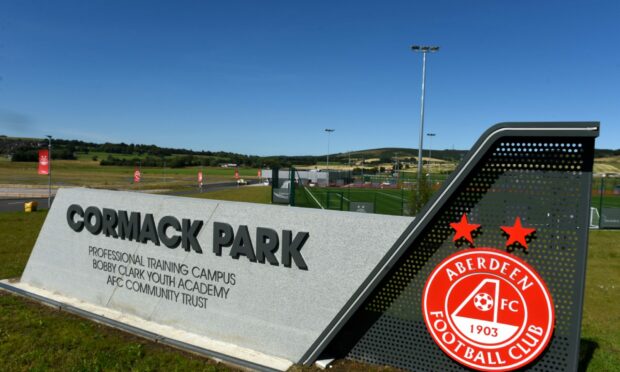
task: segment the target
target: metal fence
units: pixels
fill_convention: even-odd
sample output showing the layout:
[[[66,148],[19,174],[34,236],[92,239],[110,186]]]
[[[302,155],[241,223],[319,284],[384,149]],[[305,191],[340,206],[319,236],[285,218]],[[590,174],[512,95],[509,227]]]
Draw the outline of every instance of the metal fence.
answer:
[[[620,176],[600,176],[598,177],[593,177],[592,184],[592,190],[590,228],[612,229],[620,229]]]
[[[329,183],[319,183],[307,178],[303,172],[292,170],[295,182],[289,182],[292,193],[290,204],[294,206],[356,212],[411,216],[415,213],[413,206],[416,182],[410,179],[404,180],[397,175],[385,174],[363,175],[355,175],[350,172],[329,172]],[[445,177],[437,177],[428,188],[438,189]]]
[[[414,199],[417,188],[416,180],[409,174],[355,174],[345,171],[315,172],[299,171],[293,168],[279,171],[280,177],[276,176],[273,201],[294,206],[356,212],[411,216],[415,214]],[[592,177],[590,228],[620,229],[620,176]],[[432,192],[438,190],[449,174],[432,174],[425,177],[424,181]]]

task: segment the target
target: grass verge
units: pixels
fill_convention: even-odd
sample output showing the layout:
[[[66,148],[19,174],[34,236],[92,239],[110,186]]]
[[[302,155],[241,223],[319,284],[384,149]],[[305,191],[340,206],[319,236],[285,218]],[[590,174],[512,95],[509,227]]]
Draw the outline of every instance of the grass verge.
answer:
[[[198,170],[203,169],[204,183],[230,182],[235,180],[235,168],[207,167],[164,168],[158,167],[141,167],[142,176],[141,183],[133,184],[134,166],[101,166],[98,162],[90,160],[55,160],[52,169],[52,178],[53,186],[82,186],[100,188],[141,190],[148,189],[173,189],[197,187],[197,181]],[[31,185],[45,186],[49,183],[47,176],[37,175],[37,162],[12,162],[4,160],[0,162],[0,178],[2,184]],[[257,179],[257,168],[239,168],[240,177],[247,179]]]
[[[595,371],[620,371],[620,245],[618,241],[620,237],[620,231],[591,231],[586,276],[586,286],[582,326],[581,357],[582,367],[588,361],[588,370]]]
[[[0,213],[0,239],[2,242],[0,245],[0,279],[11,278],[21,276],[42,225],[47,214],[46,210],[31,213],[11,212]]]
[[[2,370],[11,371],[196,371],[227,371],[232,369],[217,362],[165,347],[75,316],[57,311],[21,298],[0,292],[0,363]]]
[[[239,187],[235,189],[229,189],[184,195],[189,197],[209,199],[257,203],[266,204],[271,204],[271,186],[245,186],[243,187]]]

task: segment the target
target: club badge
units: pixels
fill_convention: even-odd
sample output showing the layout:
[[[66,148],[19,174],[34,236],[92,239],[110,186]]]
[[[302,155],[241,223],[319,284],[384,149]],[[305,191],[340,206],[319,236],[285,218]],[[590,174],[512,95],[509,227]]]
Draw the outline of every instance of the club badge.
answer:
[[[457,252],[444,259],[430,274],[423,291],[422,308],[426,325],[432,337],[439,347],[453,359],[470,368],[485,371],[508,371],[523,367],[537,358],[546,347],[552,336],[554,324],[554,308],[551,296],[544,282],[535,270],[520,258],[495,248],[477,248]],[[513,226],[500,227],[508,236],[507,247],[518,243],[527,250],[527,239],[536,229],[524,227],[518,216]],[[453,241],[465,240],[473,245],[472,233],[481,226],[468,222],[465,214],[460,222],[450,224],[455,231]]]

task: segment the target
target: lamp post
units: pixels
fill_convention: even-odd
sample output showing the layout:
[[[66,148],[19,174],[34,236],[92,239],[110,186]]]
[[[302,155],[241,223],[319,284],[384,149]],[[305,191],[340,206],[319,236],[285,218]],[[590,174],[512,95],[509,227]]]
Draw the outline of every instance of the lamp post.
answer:
[[[331,133],[335,131],[335,129],[331,129],[327,128],[325,131],[326,132],[328,136],[327,149],[327,166],[326,166],[328,173],[329,171],[329,162],[330,144],[330,137]]]
[[[429,178],[432,184],[431,162],[432,148],[432,137],[436,136],[436,133],[428,133],[426,134],[429,138],[429,159],[428,168]]]
[[[439,46],[426,46],[414,45],[410,48],[415,52],[421,52],[423,57],[422,76],[422,82],[421,105],[420,122],[419,141],[417,179],[417,189],[419,193],[422,173],[422,159],[424,127],[424,111],[425,89],[426,63],[426,57],[427,53],[431,53],[439,51]]]
[[[599,200],[599,206],[600,214],[598,226],[600,230],[601,227],[601,223],[603,212],[603,197],[605,189],[604,182],[605,184],[605,179],[606,175],[604,173],[601,178],[601,184]]]
[[[49,159],[48,164],[49,164],[48,169],[48,209],[51,208],[51,185],[52,163],[52,136],[50,135],[46,135],[46,136],[48,140],[48,155]]]
[[[395,170],[396,171],[392,172],[397,174],[397,183],[398,183],[400,171],[398,155],[398,152],[396,152],[395,155]]]

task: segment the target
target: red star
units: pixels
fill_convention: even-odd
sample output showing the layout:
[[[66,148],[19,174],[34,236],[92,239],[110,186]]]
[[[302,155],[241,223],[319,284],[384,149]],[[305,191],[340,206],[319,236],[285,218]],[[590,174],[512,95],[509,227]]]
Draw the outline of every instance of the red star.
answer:
[[[529,235],[536,231],[536,229],[523,227],[521,223],[520,217],[516,217],[515,221],[514,226],[501,226],[502,230],[509,235],[508,242],[507,240],[506,246],[510,246],[516,242],[520,243],[525,249],[528,249],[527,243],[525,238]]]
[[[456,223],[450,223],[450,225],[456,232],[453,238],[453,242],[459,240],[460,238],[464,238],[472,244],[473,244],[473,239],[471,233],[481,226],[478,224],[469,224],[467,218],[466,214],[464,213],[461,218],[460,222]]]

